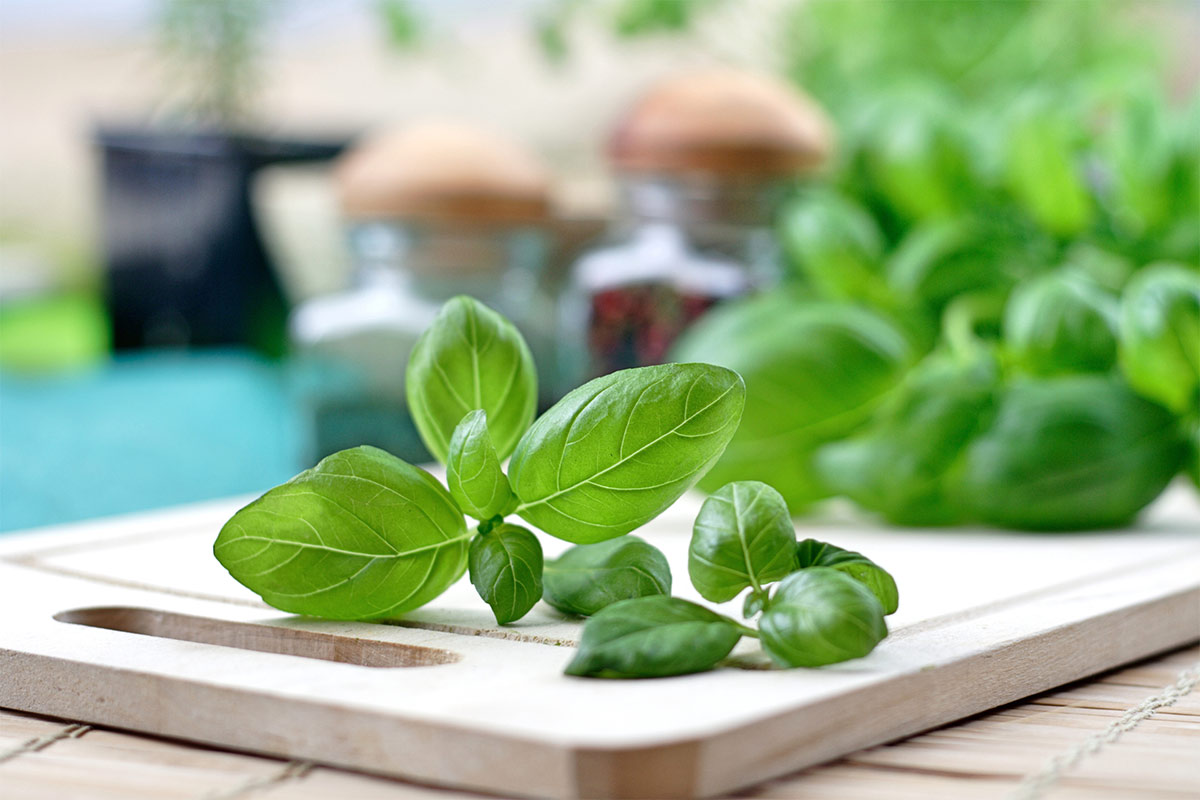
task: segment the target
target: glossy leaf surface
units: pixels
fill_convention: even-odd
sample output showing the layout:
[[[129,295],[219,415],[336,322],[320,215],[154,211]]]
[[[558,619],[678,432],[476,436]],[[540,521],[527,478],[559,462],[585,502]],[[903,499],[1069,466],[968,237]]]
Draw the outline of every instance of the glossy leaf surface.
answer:
[[[768,485],[754,480],[729,483],[705,500],[696,518],[688,552],[688,568],[691,581],[703,598],[716,602],[729,601],[748,587],[758,591],[765,585],[784,577],[796,568],[795,544],[796,536],[787,506],[781,495]]]
[[[964,502],[979,520],[1000,526],[1035,529],[1076,529],[1117,526],[1127,523],[1162,490],[1182,466],[1186,448],[1178,421],[1165,409],[1133,393],[1118,379],[1096,376],[1071,376],[1018,382],[1007,388],[1000,401],[995,422],[969,445],[962,467],[961,489]]]
[[[589,616],[614,603],[633,598],[654,595],[669,595],[671,588],[671,572],[665,556],[655,547],[635,536],[625,536],[599,543],[571,547],[558,558],[547,562],[543,571],[544,597],[547,603],[564,613]]]
[[[447,483],[451,494],[465,513],[481,521],[509,512],[515,504],[515,497],[501,468],[499,457],[488,433],[486,412],[478,408],[466,415],[455,429],[450,442],[447,464]]]
[[[699,605],[677,598],[665,596],[650,596],[625,601],[609,606],[589,619],[585,625],[577,654],[565,671],[569,675],[608,678],[647,678],[686,674],[710,669],[728,655],[743,634],[736,623]]]
[[[809,538],[798,543],[796,550],[799,568],[828,567],[842,572],[858,581],[868,588],[880,603],[885,615],[889,615],[897,611],[899,602],[898,590],[894,579],[888,572],[860,553],[843,549],[836,546]]]
[[[469,561],[471,582],[479,594],[492,609],[498,623],[504,624],[520,619],[541,599],[543,558],[541,546],[535,535],[526,529],[512,524],[500,524],[485,533],[477,534],[470,543]]]
[[[522,336],[509,321],[472,298],[461,296],[446,302],[431,326],[419,338],[410,357],[405,382],[409,410],[425,445],[439,461],[446,462],[452,433],[464,416],[477,408],[486,411],[491,438],[501,460],[508,456],[533,419],[537,400],[537,381],[532,355]]]
[[[271,490],[236,513],[221,529],[213,553],[232,576],[279,610],[334,619],[390,618],[431,601],[461,576],[467,565],[468,535],[461,512],[445,489],[428,473],[376,448],[360,447],[333,454],[286,483]]]
[[[814,667],[866,656],[888,634],[882,606],[867,587],[843,572],[827,567],[813,567],[794,573],[779,584],[759,622],[759,633],[763,648],[777,662],[786,667]]]
[[[620,371],[594,380],[574,390],[538,419],[519,443],[509,466],[511,486],[521,502],[515,512],[548,534],[576,543],[594,543],[628,533],[657,516],[697,481],[722,454],[741,417],[746,392],[740,376],[729,370],[707,364],[672,364]]]

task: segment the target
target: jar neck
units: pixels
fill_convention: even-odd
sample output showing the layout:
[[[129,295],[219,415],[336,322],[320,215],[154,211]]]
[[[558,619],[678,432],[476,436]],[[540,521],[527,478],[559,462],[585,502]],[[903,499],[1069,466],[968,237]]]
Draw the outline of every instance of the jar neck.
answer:
[[[349,230],[350,247],[355,261],[355,283],[359,285],[402,284],[410,292],[439,302],[461,293],[485,295],[517,274],[536,280],[545,261],[546,243],[544,234],[535,228],[496,228],[478,229],[423,225],[397,221],[355,223]]]
[[[626,174],[617,178],[620,202],[619,217],[627,224],[639,224],[647,222],[668,222],[690,231],[718,228],[748,229],[769,227],[791,184],[783,179],[754,177],[719,177],[700,175],[650,175]]]

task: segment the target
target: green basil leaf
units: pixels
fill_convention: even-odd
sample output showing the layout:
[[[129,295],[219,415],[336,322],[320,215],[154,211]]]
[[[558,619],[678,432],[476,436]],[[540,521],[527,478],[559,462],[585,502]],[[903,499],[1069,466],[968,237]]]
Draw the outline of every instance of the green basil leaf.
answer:
[[[1060,270],[1026,280],[1015,288],[1008,300],[1004,313],[1003,332],[1006,347],[1016,365],[1026,372],[1037,375],[1109,371],[1116,362],[1118,302],[1114,296],[1077,271]]]
[[[811,567],[792,574],[781,582],[759,622],[759,633],[762,646],[775,661],[786,667],[814,667],[866,656],[888,634],[883,611],[879,602],[867,587],[840,571],[826,567]]]
[[[748,587],[760,592],[763,585],[779,580],[796,569],[795,547],[796,537],[787,505],[780,494],[768,485],[753,480],[729,483],[704,501],[695,521],[688,553],[688,570],[693,584],[703,598],[716,602],[729,601]]]
[[[671,573],[665,556],[656,548],[636,536],[624,536],[604,542],[571,547],[558,558],[547,563],[543,572],[544,598],[550,605],[564,613],[589,616],[619,601],[651,595],[668,595],[671,589]]]
[[[450,441],[447,465],[447,483],[451,494],[466,513],[481,521],[511,512],[516,503],[516,499],[501,468],[499,458],[488,433],[486,413],[481,408],[471,412],[458,424]]]
[[[623,601],[607,607],[586,622],[577,654],[565,671],[568,675],[608,678],[650,678],[692,673],[710,669],[729,654],[743,634],[743,629],[735,622],[699,605],[677,598],[658,595]]]
[[[1186,460],[1186,444],[1179,420],[1164,408],[1136,394],[1123,381],[1111,376],[1076,375],[1012,382],[1002,391],[993,422],[970,442],[957,471],[956,490],[964,507],[982,522],[1007,527],[1048,530],[1071,530],[1124,526],[1161,493]]]
[[[799,543],[796,547],[798,565],[800,569],[816,567],[828,567],[842,572],[858,581],[868,588],[880,603],[886,616],[895,613],[898,608],[898,589],[892,576],[886,571],[860,553],[846,550],[811,538]]]
[[[1200,274],[1182,265],[1159,263],[1142,270],[1127,285],[1122,300],[1120,326],[1120,365],[1129,383],[1137,392],[1166,406],[1179,414],[1195,414],[1200,408]]]
[[[745,396],[744,383],[734,371],[706,364],[670,364],[620,371],[591,381],[570,393],[539,418],[520,441],[509,465],[510,482],[521,503],[515,512],[548,534],[576,543],[594,543],[626,534],[657,516],[693,485],[718,459],[739,424]]]
[[[224,525],[215,543],[214,554],[233,577],[274,607],[287,612],[336,619],[366,619],[392,617],[420,606],[438,596],[462,575],[467,565],[468,536],[462,514],[446,490],[430,474],[374,447],[360,447],[336,453],[242,508]]]
[[[537,399],[537,380],[532,355],[522,336],[509,321],[472,298],[460,295],[446,303],[431,326],[419,338],[411,354],[406,373],[406,394],[410,412],[424,443],[439,461],[446,463],[452,433],[464,416],[477,408],[486,411],[490,435],[501,460],[507,457],[534,418]]]
[[[521,618],[535,605],[542,595],[543,556],[541,546],[535,535],[527,529],[512,524],[501,524],[484,533],[477,534],[470,543],[470,579],[478,593],[492,609],[498,623],[505,624]]]

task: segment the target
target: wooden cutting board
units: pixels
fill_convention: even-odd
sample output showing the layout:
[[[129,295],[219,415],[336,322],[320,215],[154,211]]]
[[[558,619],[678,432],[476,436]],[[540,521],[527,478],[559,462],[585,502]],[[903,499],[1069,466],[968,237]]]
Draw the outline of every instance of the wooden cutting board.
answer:
[[[859,749],[928,729],[1200,638],[1200,504],[1191,490],[1177,485],[1150,510],[1138,531],[1053,535],[951,530],[905,531],[866,526],[844,514],[802,524],[798,532],[864,552],[894,573],[901,591],[900,611],[889,619],[893,634],[868,658],[816,670],[770,670],[752,641],[739,646],[731,666],[711,673],[653,681],[596,681],[562,676],[581,626],[541,604],[517,625],[497,627],[465,578],[441,598],[396,624],[343,623],[291,617],[269,608],[230,578],[210,554],[215,533],[241,502],[231,501],[0,537],[0,706],[240,749],[332,764],[434,784],[531,797],[685,797],[727,792]],[[641,532],[672,559],[676,594],[694,599],[685,569],[687,541],[700,498],[689,496]],[[545,538],[548,555],[567,545]]]

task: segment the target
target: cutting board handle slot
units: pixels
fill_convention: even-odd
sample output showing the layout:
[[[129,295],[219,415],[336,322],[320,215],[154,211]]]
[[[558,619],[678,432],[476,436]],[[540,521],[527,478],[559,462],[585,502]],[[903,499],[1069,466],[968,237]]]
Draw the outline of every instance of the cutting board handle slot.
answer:
[[[54,614],[54,619],[61,622],[130,633],[270,653],[290,655],[377,668],[397,668],[453,664],[462,658],[456,653],[442,649],[273,625],[237,622],[182,614],[147,608],[114,606],[72,609]]]

